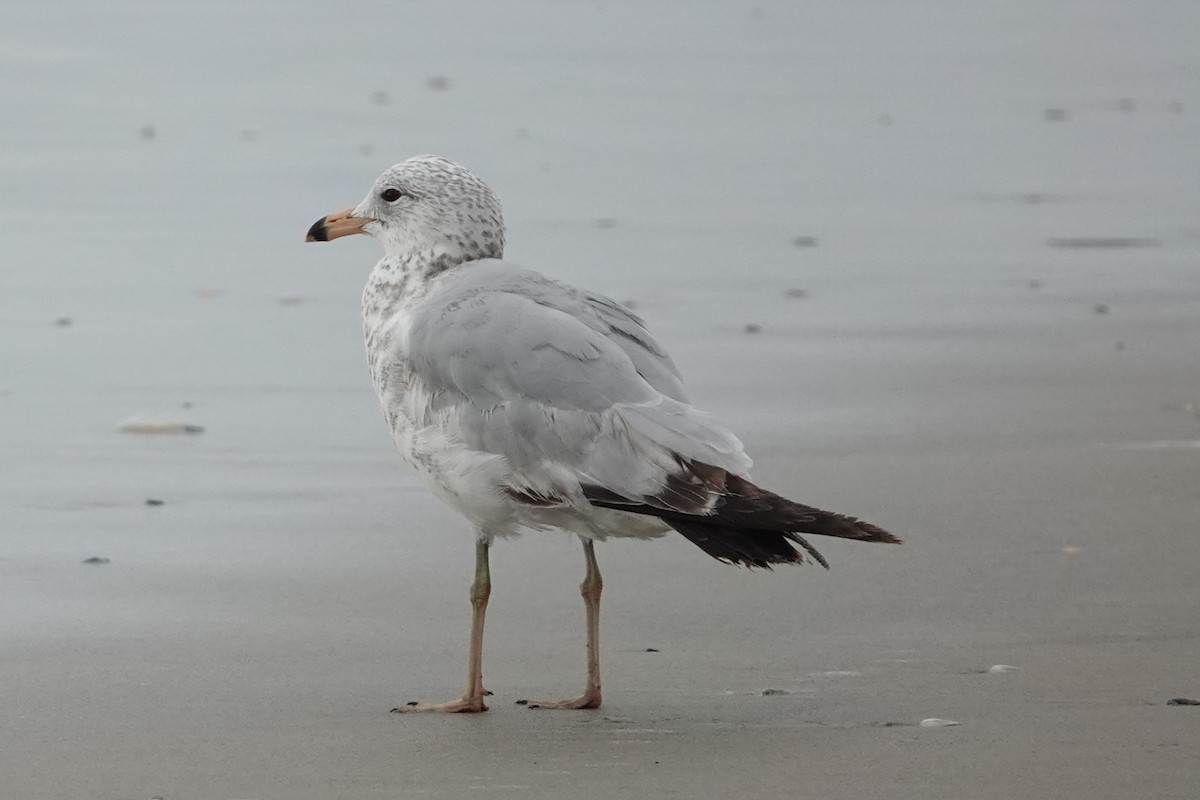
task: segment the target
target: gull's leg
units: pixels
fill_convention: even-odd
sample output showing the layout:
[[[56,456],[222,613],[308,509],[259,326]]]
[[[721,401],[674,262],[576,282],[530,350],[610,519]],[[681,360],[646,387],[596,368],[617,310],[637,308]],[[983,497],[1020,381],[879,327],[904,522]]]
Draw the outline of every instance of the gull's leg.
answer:
[[[593,542],[586,538],[583,542],[586,562],[586,574],[579,588],[585,604],[587,635],[587,683],[583,694],[576,698],[560,701],[530,701],[526,704],[531,708],[576,709],[594,709],[600,707],[602,700],[599,661],[599,609],[603,583],[594,552]]]
[[[482,652],[485,615],[491,588],[489,561],[489,541],[481,536],[476,543],[476,559],[475,574],[470,590],[470,598],[473,612],[470,644],[468,677],[462,698],[442,703],[432,704],[412,702],[391,710],[396,713],[419,712],[467,713],[487,711],[487,707],[484,703],[485,690],[482,679]]]

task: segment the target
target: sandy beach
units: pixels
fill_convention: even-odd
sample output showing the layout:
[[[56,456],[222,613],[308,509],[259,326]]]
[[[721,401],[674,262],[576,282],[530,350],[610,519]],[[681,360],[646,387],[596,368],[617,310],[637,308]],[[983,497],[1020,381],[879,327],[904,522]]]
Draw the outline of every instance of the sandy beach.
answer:
[[[123,0],[85,11],[70,2],[10,2],[0,14],[0,209],[5,242],[0,299],[0,800],[356,800],[360,798],[1072,798],[1196,798],[1200,784],[1200,708],[1168,702],[1200,695],[1200,87],[1194,3],[787,3],[359,4],[352,12],[314,3],[172,5]],[[752,572],[718,564],[681,538],[604,544],[603,710],[537,713],[514,701],[571,694],[583,683],[582,558],[567,534],[532,534],[495,546],[485,666],[492,711],[477,716],[391,716],[398,703],[451,698],[464,678],[473,546],[466,526],[421,487],[395,454],[366,374],[358,300],[378,247],[368,240],[305,247],[303,233],[318,216],[357,203],[382,168],[420,151],[446,154],[485,177],[506,204],[510,259],[634,304],[676,359],[698,404],[725,420],[747,443],[758,482],[797,500],[867,518],[906,539],[903,547],[817,541],[832,566]],[[136,434],[119,426],[155,418],[204,428],[200,433]]]

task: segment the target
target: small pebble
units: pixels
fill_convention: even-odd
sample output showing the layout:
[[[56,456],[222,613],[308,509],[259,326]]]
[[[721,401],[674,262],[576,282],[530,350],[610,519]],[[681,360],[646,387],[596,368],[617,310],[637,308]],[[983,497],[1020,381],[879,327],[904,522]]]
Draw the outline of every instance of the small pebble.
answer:
[[[153,498],[149,498],[145,500],[145,506],[161,506],[166,502],[160,499]]]
[[[444,91],[450,88],[450,80],[447,76],[439,75],[435,75],[427,78],[427,87],[432,91]]]
[[[1042,289],[1044,285],[1042,281],[1038,279],[1030,279],[1027,283],[1027,287],[1032,290],[1037,290]]]
[[[651,653],[656,653],[660,652],[660,650],[656,648],[650,647],[646,648],[644,652]]]
[[[1109,313],[1110,307],[1106,304],[1100,304],[1094,305],[1094,313],[1103,315]]]
[[[95,557],[90,557],[82,561],[83,564],[96,565],[110,564],[110,559],[106,557],[102,557],[94,556]]]
[[[1070,116],[1068,110],[1061,108],[1046,108],[1043,113],[1043,117],[1048,121],[1064,121],[1068,120]]]
[[[785,296],[792,298],[801,299],[810,296],[807,290],[800,288],[790,288],[785,291]]]
[[[919,724],[920,727],[942,727],[957,726],[962,724],[956,721],[938,718],[929,718],[922,720]]]
[[[1001,674],[1019,670],[1019,667],[1003,664],[997,664],[988,668],[987,673],[990,674]]]
[[[56,319],[54,324],[59,327],[70,327],[73,323],[73,319],[69,317],[64,316]]]
[[[1118,101],[1118,108],[1126,113],[1130,113],[1136,110],[1136,103],[1134,99],[1130,98],[1123,98]]]
[[[372,144],[361,144],[357,149],[358,154],[364,156],[371,156],[374,151]]]
[[[760,694],[763,696],[780,696],[793,695],[794,692],[786,689],[774,688],[767,688],[761,690]]]
[[[156,136],[156,129],[154,125],[143,125],[139,132],[139,136],[144,140],[153,140]]]
[[[1118,340],[1114,345],[1114,349],[1118,351],[1123,351],[1126,347],[1125,342]]]
[[[762,331],[762,327],[758,324],[752,323],[744,325],[743,332],[749,334],[757,334]]]
[[[1187,698],[1174,698],[1168,701],[1167,705],[1180,706],[1200,706],[1200,700],[1198,700]]]
[[[1065,546],[1061,548],[1061,552],[1065,554],[1071,554],[1069,555],[1077,554],[1082,552],[1082,548],[1078,546]]]
[[[601,229],[611,229],[615,227],[617,223],[615,219],[611,218],[601,218],[596,221],[596,226]]]
[[[816,247],[818,243],[817,237],[807,236],[797,236],[792,239],[792,244],[797,247]]]
[[[303,302],[302,296],[295,294],[287,294],[280,297],[279,301],[281,305],[297,305]]]
[[[213,299],[222,295],[223,291],[224,290],[212,288],[206,288],[198,291],[199,296],[205,299]]]
[[[388,92],[381,90],[377,90],[371,93],[371,101],[377,105],[386,105],[389,100]]]

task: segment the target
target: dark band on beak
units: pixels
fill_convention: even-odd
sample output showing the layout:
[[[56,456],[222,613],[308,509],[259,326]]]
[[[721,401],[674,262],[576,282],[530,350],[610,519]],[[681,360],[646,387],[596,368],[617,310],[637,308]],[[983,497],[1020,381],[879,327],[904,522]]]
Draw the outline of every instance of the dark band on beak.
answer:
[[[327,217],[322,217],[313,224],[308,231],[305,240],[307,242],[321,242],[328,241],[327,230]]]
[[[348,208],[341,211],[330,214],[319,220],[311,226],[307,233],[305,241],[310,242],[325,242],[345,236],[364,233],[363,227],[377,220],[369,217],[355,217],[353,208]]]

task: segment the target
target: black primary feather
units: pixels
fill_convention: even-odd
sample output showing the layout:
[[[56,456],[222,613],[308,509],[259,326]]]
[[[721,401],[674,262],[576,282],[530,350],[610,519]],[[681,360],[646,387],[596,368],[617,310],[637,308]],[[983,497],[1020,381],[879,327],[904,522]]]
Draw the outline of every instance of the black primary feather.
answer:
[[[633,501],[595,486],[584,486],[584,493],[592,505],[658,517],[714,558],[730,563],[770,569],[773,564],[804,563],[805,557],[790,544],[795,543],[815,561],[828,569],[828,562],[801,534],[821,535],[871,542],[900,543],[899,539],[881,528],[855,518],[796,503],[718,468],[694,462],[681,462],[684,473],[658,496]]]

